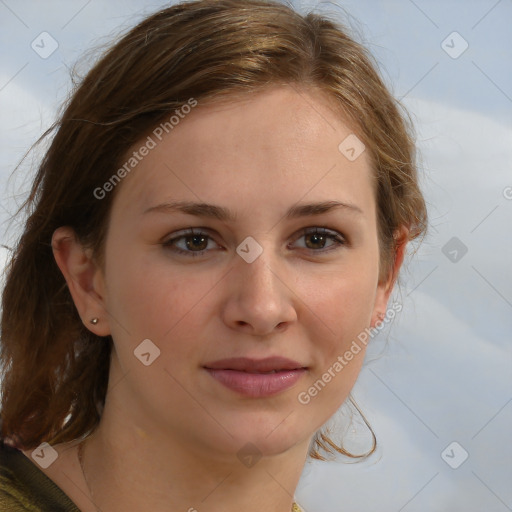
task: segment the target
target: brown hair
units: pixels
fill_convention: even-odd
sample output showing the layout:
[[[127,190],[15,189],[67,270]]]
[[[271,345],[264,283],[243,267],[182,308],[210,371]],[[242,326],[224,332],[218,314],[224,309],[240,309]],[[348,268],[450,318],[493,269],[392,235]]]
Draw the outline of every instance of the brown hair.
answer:
[[[320,89],[333,100],[370,152],[375,175],[382,277],[389,275],[397,246],[396,233],[401,226],[409,227],[409,241],[425,232],[427,216],[424,200],[418,186],[411,129],[379,76],[366,49],[348,36],[342,26],[325,16],[312,13],[302,16],[283,4],[268,0],[198,0],[174,5],[153,14],[127,33],[101,58],[77,87],[60,119],[37,142],[55,131],[54,138],[39,167],[29,196],[23,205],[29,217],[7,267],[6,282],[2,297],[1,352],[3,379],[1,436],[19,447],[29,449],[45,441],[52,443],[71,441],[91,432],[98,424],[107,388],[112,340],[99,338],[83,325],[63,277],[53,258],[51,243],[52,233],[60,226],[72,226],[82,244],[91,247],[100,262],[114,191],[99,201],[92,192],[110,179],[123,160],[129,147],[193,97],[201,103],[258,91],[268,85],[287,84]],[[322,433],[315,438],[316,445],[329,451],[329,446],[345,454]],[[311,456],[322,459],[312,445]]]

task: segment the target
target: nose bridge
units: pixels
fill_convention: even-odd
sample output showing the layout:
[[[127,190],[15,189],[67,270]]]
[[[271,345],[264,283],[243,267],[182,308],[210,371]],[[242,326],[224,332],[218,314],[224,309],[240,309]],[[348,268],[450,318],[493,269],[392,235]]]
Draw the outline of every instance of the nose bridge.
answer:
[[[242,260],[237,263],[237,276],[244,291],[248,291],[250,295],[257,295],[262,294],[271,300],[270,295],[279,292],[276,273],[273,269],[277,267],[276,258],[273,257],[274,253],[271,244],[271,237],[267,237],[265,241],[261,240],[258,242],[251,237],[243,241],[236,250]]]
[[[294,319],[293,305],[289,299],[285,284],[284,266],[279,264],[279,259],[274,250],[271,236],[267,236],[263,241],[263,237],[257,243],[255,239],[243,241],[236,250],[240,256],[233,270],[235,282],[231,289],[228,310],[228,321],[237,325],[248,324],[255,330],[263,334],[271,331],[277,326]]]

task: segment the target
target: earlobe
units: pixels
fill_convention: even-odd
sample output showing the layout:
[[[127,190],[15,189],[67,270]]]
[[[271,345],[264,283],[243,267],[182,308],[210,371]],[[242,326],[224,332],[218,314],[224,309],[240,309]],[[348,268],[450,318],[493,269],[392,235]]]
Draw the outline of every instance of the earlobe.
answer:
[[[105,307],[103,293],[99,283],[103,282],[101,270],[93,260],[91,250],[87,249],[79,242],[73,229],[69,227],[60,227],[54,233],[52,239],[52,248],[55,260],[66,281],[76,307],[84,325],[92,332],[99,336],[106,336],[110,334],[110,330],[108,322],[108,317]]]

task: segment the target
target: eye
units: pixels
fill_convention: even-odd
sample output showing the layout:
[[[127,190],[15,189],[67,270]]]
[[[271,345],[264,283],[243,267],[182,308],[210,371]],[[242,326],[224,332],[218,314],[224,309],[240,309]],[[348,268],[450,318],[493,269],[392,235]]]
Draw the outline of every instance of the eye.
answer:
[[[323,253],[341,248],[340,246],[346,245],[346,240],[340,233],[323,228],[313,227],[315,228],[304,228],[300,233],[299,239],[304,237],[306,241],[306,249],[317,253],[321,252]],[[333,242],[328,249],[325,249],[325,244],[328,240]]]
[[[165,247],[176,253],[194,257],[199,256],[206,252],[208,245],[208,241],[212,239],[210,235],[202,231],[195,231],[191,228],[180,235],[170,239],[162,244]],[[178,246],[178,242],[183,242],[180,247]]]
[[[177,254],[194,257],[200,256],[208,252],[210,241],[218,246],[210,235],[201,228],[191,228],[178,234],[163,243],[163,247]],[[306,242],[305,249],[313,253],[325,253],[329,251],[339,249],[347,243],[343,235],[335,231],[331,231],[324,228],[315,227],[313,228],[305,228],[299,232],[298,239],[304,238]],[[328,241],[332,242],[326,250],[325,246]]]

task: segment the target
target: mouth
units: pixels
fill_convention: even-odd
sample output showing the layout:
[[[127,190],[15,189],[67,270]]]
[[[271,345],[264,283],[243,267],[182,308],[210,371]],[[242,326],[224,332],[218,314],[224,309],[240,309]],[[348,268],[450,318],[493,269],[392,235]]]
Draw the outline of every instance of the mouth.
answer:
[[[204,367],[208,369],[219,370],[232,370],[241,371],[249,373],[268,373],[306,368],[305,366],[298,362],[282,357],[270,357],[258,360],[249,358],[239,357],[220,360],[205,364]]]
[[[280,357],[272,357],[260,360],[245,358],[234,358],[217,361],[205,364],[203,368],[219,383],[240,395],[255,398],[260,398],[275,395],[288,389],[297,383],[307,370],[307,367],[295,361]]]

